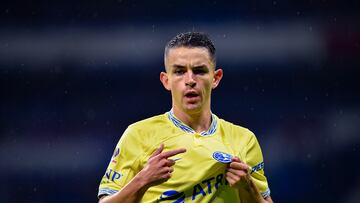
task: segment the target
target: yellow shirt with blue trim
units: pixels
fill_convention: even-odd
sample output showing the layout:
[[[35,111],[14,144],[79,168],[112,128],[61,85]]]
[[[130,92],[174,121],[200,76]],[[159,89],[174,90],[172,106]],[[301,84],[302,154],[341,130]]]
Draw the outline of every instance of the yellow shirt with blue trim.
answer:
[[[270,192],[267,180],[264,174],[264,165],[262,153],[256,137],[251,131],[247,129],[218,118],[216,115],[212,114],[212,121],[209,129],[205,132],[197,133],[174,116],[173,111],[169,112],[140,121],[129,126],[123,134],[115,149],[114,153],[105,174],[102,179],[99,188],[98,197],[105,195],[112,195],[119,191],[142,169],[153,152],[159,147],[161,143],[164,143],[164,151],[172,150],[180,148],[186,148],[187,152],[170,157],[177,161],[173,167],[172,177],[162,184],[150,187],[146,192],[140,202],[170,202],[174,203],[193,202],[212,202],[216,203],[241,202],[248,202],[247,198],[248,194],[239,194],[238,190],[229,186],[225,178],[225,170],[229,161],[232,156],[237,156],[244,162],[252,168],[251,173],[252,179],[258,188],[264,198],[269,196]]]

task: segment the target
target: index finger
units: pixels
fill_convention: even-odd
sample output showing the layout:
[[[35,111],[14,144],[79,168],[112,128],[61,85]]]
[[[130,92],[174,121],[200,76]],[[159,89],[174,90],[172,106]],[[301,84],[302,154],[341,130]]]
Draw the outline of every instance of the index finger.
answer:
[[[237,162],[242,163],[242,162],[239,157],[235,156],[233,157],[232,158],[232,162]]]
[[[165,158],[168,158],[176,155],[182,153],[186,152],[186,149],[184,148],[179,148],[181,149],[177,149],[168,151],[161,153],[161,156]]]

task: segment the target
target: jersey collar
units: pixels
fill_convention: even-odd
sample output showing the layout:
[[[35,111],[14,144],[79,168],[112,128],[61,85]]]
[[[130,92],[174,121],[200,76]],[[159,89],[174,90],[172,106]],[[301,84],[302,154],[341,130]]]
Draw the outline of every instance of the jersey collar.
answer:
[[[191,133],[196,133],[192,128],[188,126],[174,116],[173,109],[171,109],[168,113],[168,119],[177,127],[186,132]],[[216,132],[217,126],[217,118],[213,113],[211,118],[212,120],[212,121],[208,130],[206,131],[201,132],[200,135],[205,136],[210,135]]]

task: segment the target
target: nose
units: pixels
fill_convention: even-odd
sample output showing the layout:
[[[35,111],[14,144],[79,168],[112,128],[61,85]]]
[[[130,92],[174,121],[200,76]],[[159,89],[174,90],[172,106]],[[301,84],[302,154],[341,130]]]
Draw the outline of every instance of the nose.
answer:
[[[194,77],[194,74],[190,71],[189,71],[186,76],[185,80],[185,84],[186,86],[195,87],[196,83],[196,81]]]

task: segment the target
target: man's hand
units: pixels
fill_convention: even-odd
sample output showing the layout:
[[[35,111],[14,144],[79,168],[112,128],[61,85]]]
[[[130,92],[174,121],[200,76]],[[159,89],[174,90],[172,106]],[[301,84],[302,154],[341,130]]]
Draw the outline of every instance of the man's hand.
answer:
[[[162,143],[159,148],[151,155],[147,163],[143,169],[127,184],[118,192],[113,195],[104,196],[100,199],[100,203],[132,202],[139,202],[148,188],[154,185],[160,184],[170,178],[173,171],[172,167],[175,163],[175,161],[168,158],[187,151],[184,148],[163,152],[164,146]]]
[[[146,185],[150,186],[154,184],[159,184],[165,181],[171,177],[171,173],[173,172],[173,168],[171,167],[175,164],[175,160],[169,159],[168,158],[176,155],[182,153],[186,152],[186,149],[182,148],[164,152],[162,152],[164,148],[164,144],[161,144],[159,148],[151,155],[147,163],[143,169],[141,170],[137,176],[142,178],[141,179],[144,181],[144,185]]]
[[[242,184],[243,186],[244,181],[247,182],[249,181],[250,176],[249,171],[250,173],[250,167],[243,162],[237,157],[233,157],[232,160],[232,161],[228,166],[226,174],[226,179],[229,183],[231,187],[240,187]]]
[[[226,174],[226,179],[229,183],[231,187],[235,187],[238,188],[240,193],[242,192],[240,191],[245,191],[249,192],[250,198],[249,196],[251,202],[262,203],[271,203],[273,202],[270,196],[265,199],[262,197],[258,189],[254,183],[251,179],[250,170],[251,172],[251,167],[250,167],[239,159],[238,157],[233,157],[231,162],[228,166]]]

